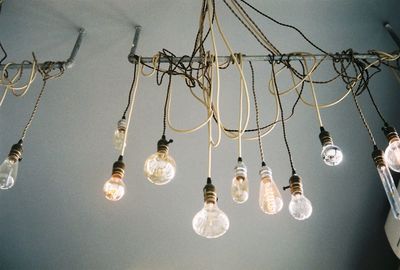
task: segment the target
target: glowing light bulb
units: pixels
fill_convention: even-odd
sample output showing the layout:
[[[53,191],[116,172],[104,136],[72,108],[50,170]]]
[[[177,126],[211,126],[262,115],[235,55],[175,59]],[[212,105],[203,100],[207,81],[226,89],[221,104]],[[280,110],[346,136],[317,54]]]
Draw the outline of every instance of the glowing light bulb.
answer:
[[[237,165],[235,168],[235,173],[234,177],[232,181],[231,192],[232,199],[237,203],[241,204],[247,201],[249,196],[249,185],[247,175],[247,168],[240,158]]]
[[[321,132],[319,136],[322,146],[321,156],[325,164],[329,166],[335,166],[341,163],[343,159],[343,154],[341,150],[338,146],[334,145],[331,137],[329,133],[322,126],[321,128]]]
[[[383,156],[383,151],[379,150],[380,149],[375,148],[372,154],[379,175],[385,191],[387,197],[390,204],[392,213],[396,219],[400,219],[400,197],[393,180],[393,178]]]
[[[294,174],[295,175],[292,175],[289,181],[290,182],[291,200],[289,204],[289,211],[293,218],[297,220],[303,220],[307,219],[311,216],[312,212],[312,205],[310,201],[305,197],[303,193],[303,189],[301,181],[301,179],[298,175]]]
[[[122,179],[124,175],[124,171],[125,165],[123,162],[123,159],[121,155],[118,160],[113,165],[112,175],[109,180],[106,181],[103,187],[103,191],[105,195],[106,199],[110,200],[111,201],[117,201],[121,199],[124,195],[125,193],[125,184]]]
[[[203,237],[210,238],[217,238],[221,236],[226,233],[229,228],[229,220],[226,214],[218,208],[217,203],[217,195],[214,187],[211,183],[211,179],[208,179],[207,184],[203,189],[204,195],[204,205],[203,209],[198,212],[194,217],[192,222],[193,230],[199,235]]]
[[[124,147],[127,124],[126,120],[127,119],[123,118],[122,119],[118,121],[117,129],[115,130],[114,137],[113,141],[115,149],[120,151]]]
[[[260,181],[259,205],[264,213],[272,215],[277,213],[282,210],[283,205],[283,201],[280,193],[272,177],[272,172],[270,168],[264,165],[259,172],[261,178]]]
[[[148,180],[153,183],[157,185],[163,185],[168,183],[174,178],[176,171],[176,165],[175,161],[168,153],[168,144],[172,142],[172,140],[167,141],[164,136],[158,141],[157,148],[157,152],[149,157],[145,162],[144,167],[144,173]]]
[[[14,186],[17,176],[19,161],[21,159],[22,153],[22,141],[17,142],[19,143],[13,145],[8,156],[0,166],[0,189],[4,190],[12,188]]]

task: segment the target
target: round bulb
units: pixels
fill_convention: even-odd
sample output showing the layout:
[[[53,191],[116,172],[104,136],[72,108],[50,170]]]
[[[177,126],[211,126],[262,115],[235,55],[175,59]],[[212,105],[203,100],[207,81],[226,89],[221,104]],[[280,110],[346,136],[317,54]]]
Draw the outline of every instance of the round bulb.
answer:
[[[275,183],[272,177],[272,173],[271,169],[265,166],[260,171],[261,180],[260,181],[259,206],[264,213],[272,215],[272,214],[276,214],[282,210],[283,206],[283,200],[280,193],[278,188]]]
[[[168,183],[174,178],[176,170],[176,164],[173,158],[164,152],[157,152],[149,157],[145,162],[144,167],[144,173],[148,180],[153,183],[157,185],[163,185]]]
[[[231,192],[232,199],[237,203],[241,204],[247,201],[249,196],[249,185],[247,175],[247,169],[244,163],[240,161],[239,161],[236,167],[235,168],[235,173],[234,177],[232,181]]]
[[[385,160],[387,164],[390,168],[391,169],[397,172],[400,172],[400,140],[396,138],[390,141],[388,146],[385,151]]]
[[[341,163],[343,159],[343,154],[341,150],[338,146],[332,144],[328,144],[324,146],[323,146],[321,154],[321,156],[325,164],[331,166],[335,166]]]
[[[0,189],[4,190],[9,189],[14,186],[17,175],[19,160],[15,161],[11,159],[7,158],[6,158],[2,164],[0,166]]]
[[[224,212],[219,209],[216,203],[204,203],[203,209],[196,214],[193,219],[192,224],[194,231],[199,235],[208,238],[217,238],[221,236],[226,233],[229,228],[229,220],[227,216]]]
[[[121,199],[124,196],[125,192],[125,185],[122,179],[116,176],[112,176],[109,180],[105,182],[103,189],[106,199],[110,200],[111,201],[117,201]]]
[[[304,220],[310,217],[312,213],[312,205],[311,203],[304,195],[300,194],[295,194],[294,196],[293,194],[289,205],[289,211],[290,213],[295,219],[300,220]]]
[[[126,127],[127,124],[125,119],[121,119],[118,123],[117,129],[115,130],[114,135],[113,142],[115,149],[121,151],[125,144],[124,145],[125,141]]]

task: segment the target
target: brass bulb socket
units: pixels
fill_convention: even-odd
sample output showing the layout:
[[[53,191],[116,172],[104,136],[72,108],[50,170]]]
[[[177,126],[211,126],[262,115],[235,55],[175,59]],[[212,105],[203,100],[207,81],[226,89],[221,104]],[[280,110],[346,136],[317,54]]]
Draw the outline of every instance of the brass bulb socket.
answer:
[[[22,143],[17,143],[12,146],[8,156],[8,158],[14,162],[16,162],[20,160],[22,156],[23,151],[22,147]]]
[[[206,184],[204,188],[203,189],[204,198],[204,202],[208,203],[212,203],[215,204],[217,200],[217,195],[216,190],[214,185],[210,184]]]
[[[173,140],[172,139],[168,140],[167,141],[165,135],[163,135],[159,141],[157,143],[157,152],[167,154],[169,149],[168,146],[169,144],[173,142]]]
[[[162,145],[158,144],[157,147],[157,152],[165,154],[168,154],[168,151],[169,149],[167,145]]]
[[[292,175],[289,180],[289,183],[290,191],[292,195],[303,194],[303,189],[301,179],[298,175]]]
[[[332,137],[331,137],[329,132],[323,129],[323,131],[322,129],[319,135],[319,138],[322,145],[323,146],[330,145],[334,144],[333,143]]]
[[[125,165],[123,161],[122,160],[118,160],[113,164],[112,175],[114,176],[122,179],[124,177],[125,169]]]
[[[399,140],[400,139],[398,134],[395,128],[394,128],[390,126],[386,126],[382,128],[383,131],[385,136],[389,142],[390,142],[395,139]]]
[[[386,164],[384,158],[384,152],[381,150],[377,148],[376,147],[372,153],[372,157],[374,161],[374,162],[377,167],[386,166]]]

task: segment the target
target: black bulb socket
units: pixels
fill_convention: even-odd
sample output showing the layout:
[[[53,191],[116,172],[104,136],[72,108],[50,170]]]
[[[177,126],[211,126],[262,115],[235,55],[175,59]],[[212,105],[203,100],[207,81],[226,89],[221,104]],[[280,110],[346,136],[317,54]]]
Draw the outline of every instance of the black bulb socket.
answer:
[[[399,136],[395,128],[389,125],[385,125],[382,129],[384,133],[385,136],[389,142],[393,140],[394,139],[399,139]]]
[[[9,153],[8,158],[14,162],[20,161],[22,159],[22,155],[23,151],[22,144],[23,143],[21,139],[19,142],[13,145],[12,146]]]

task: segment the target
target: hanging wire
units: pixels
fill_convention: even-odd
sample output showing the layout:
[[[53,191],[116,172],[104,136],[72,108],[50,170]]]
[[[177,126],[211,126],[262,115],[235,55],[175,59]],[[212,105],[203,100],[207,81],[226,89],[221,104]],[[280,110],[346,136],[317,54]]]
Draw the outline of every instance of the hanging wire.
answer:
[[[170,96],[170,92],[172,81],[172,75],[169,71],[168,82],[167,91],[164,105],[163,112],[163,129],[162,136],[165,136],[166,132],[167,120],[167,111],[168,103]],[[171,69],[171,66],[170,67]]]
[[[134,85],[136,81],[137,65],[137,63],[135,63],[134,68],[133,77],[131,85],[128,96],[128,102],[126,107],[123,113],[122,118],[122,119],[126,119],[126,114],[131,104],[132,94],[133,88],[134,90]]]
[[[292,155],[290,149],[288,142],[287,136],[286,134],[286,130],[283,107],[282,104],[276,79],[274,67],[274,62],[271,61],[270,64],[271,64],[272,72],[272,79],[274,84],[276,95],[277,95],[280,112],[282,127],[283,132],[283,136],[285,144],[288,154],[290,165],[292,171],[292,175],[296,174],[296,171],[294,167]]]

